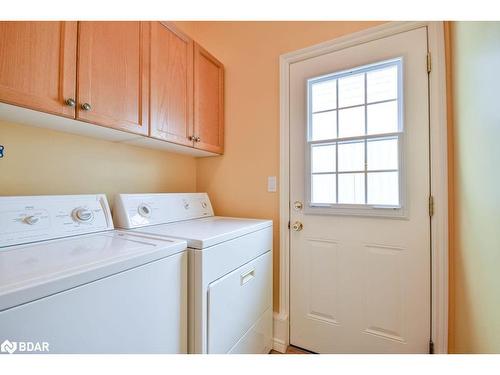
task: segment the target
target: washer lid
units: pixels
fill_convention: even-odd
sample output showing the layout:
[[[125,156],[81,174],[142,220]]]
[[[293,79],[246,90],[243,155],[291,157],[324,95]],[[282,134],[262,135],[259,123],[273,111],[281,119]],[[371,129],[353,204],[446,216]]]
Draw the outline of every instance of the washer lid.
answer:
[[[188,247],[198,249],[204,249],[226,241],[230,240],[261,229],[272,226],[272,220],[266,220],[224,217],[214,216],[216,217],[210,217],[179,222],[138,228],[133,232],[139,232],[172,237],[183,239],[187,241]]]
[[[186,242],[181,240],[162,238],[135,233],[119,231],[110,231],[97,234],[86,235],[11,247],[0,249],[0,311],[20,304],[28,302],[121,272],[177,253],[186,249]]]

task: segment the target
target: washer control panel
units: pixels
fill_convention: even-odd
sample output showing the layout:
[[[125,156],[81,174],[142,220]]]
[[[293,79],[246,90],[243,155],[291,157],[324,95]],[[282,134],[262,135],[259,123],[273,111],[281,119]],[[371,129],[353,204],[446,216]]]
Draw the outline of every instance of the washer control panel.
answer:
[[[113,214],[114,222],[117,227],[129,229],[143,226],[161,224],[212,216],[214,215],[213,210],[207,193],[166,193],[164,194],[120,194],[115,198]]]
[[[0,247],[3,247],[26,243],[97,232],[114,229],[108,203],[105,195],[100,195],[34,196],[8,197],[0,197]]]

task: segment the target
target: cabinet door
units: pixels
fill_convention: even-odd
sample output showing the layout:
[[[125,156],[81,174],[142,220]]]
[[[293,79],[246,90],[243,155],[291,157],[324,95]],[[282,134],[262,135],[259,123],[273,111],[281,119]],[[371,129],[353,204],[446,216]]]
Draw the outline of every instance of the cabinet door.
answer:
[[[150,136],[156,138],[184,145],[192,146],[193,124],[193,41],[189,38],[174,28],[171,24],[158,22],[151,22],[151,70],[150,93]]]
[[[144,135],[148,135],[148,95],[149,73],[149,38],[150,34],[148,22],[79,22],[78,96],[77,119]]]
[[[196,138],[195,147],[204,150],[217,153],[223,153],[224,131],[224,105],[223,101],[224,85],[223,77],[224,71],[222,64],[199,45],[195,43],[194,54],[194,134]]]
[[[0,101],[32,109],[75,118],[75,108],[65,104],[66,100],[75,98],[76,76],[76,58],[77,22],[16,22],[0,22]]]

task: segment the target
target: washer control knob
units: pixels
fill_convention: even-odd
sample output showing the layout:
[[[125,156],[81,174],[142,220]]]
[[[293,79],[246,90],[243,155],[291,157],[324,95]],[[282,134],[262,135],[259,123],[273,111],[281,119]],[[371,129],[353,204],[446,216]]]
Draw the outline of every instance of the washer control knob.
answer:
[[[72,217],[76,222],[85,223],[91,222],[94,218],[94,215],[92,211],[88,209],[81,207],[79,208],[75,208],[72,213]]]
[[[202,202],[202,206],[203,208],[207,208],[207,206],[208,206],[206,202]]]
[[[152,213],[151,207],[147,204],[143,203],[138,206],[138,212],[140,216],[147,218],[151,217],[151,211]]]
[[[188,202],[184,202],[184,207],[186,210],[190,208],[190,204]]]
[[[27,224],[30,225],[34,225],[38,223],[40,219],[39,217],[31,215],[32,216],[29,216],[25,217],[23,221]]]

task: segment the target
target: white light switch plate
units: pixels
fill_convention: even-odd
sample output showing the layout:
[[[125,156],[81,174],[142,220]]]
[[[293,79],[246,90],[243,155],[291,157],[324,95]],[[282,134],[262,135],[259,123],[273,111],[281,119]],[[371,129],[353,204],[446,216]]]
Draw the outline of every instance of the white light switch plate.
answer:
[[[268,176],[268,180],[267,187],[268,192],[276,192],[277,190],[277,177],[275,176]]]

